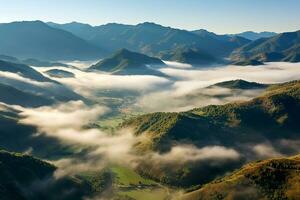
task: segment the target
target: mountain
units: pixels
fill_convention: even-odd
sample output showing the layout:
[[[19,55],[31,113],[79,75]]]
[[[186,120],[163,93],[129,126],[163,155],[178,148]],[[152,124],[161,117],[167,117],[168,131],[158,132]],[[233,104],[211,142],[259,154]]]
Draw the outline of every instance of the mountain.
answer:
[[[0,24],[0,54],[11,55],[22,59],[33,58],[41,59],[46,60],[78,60],[97,59],[103,55],[103,51],[97,47],[96,47],[66,31],[59,29],[53,28],[44,23],[40,21],[24,21],[22,22],[18,22],[6,23]]]
[[[232,89],[263,89],[267,87],[268,87],[268,85],[254,82],[249,82],[241,79],[237,79],[237,80],[226,81],[214,84],[215,85],[209,86],[211,87],[215,86],[220,87]]]
[[[227,44],[231,44],[232,48],[237,48],[238,46],[242,46],[252,41],[242,36],[236,35],[219,35],[212,32],[210,32],[204,29],[198,29],[200,30],[195,30],[191,32],[202,37],[210,37],[220,41],[224,41],[229,43]]]
[[[126,75],[162,75],[160,72],[154,69],[150,68],[150,66],[161,66],[165,65],[161,60],[157,58],[151,57],[138,53],[130,51],[126,49],[121,49],[109,57],[104,59],[100,61],[96,64],[90,67],[89,70],[96,71],[101,71],[108,72],[113,74]]]
[[[37,67],[51,67],[56,66],[69,67],[69,65],[63,63],[57,62],[42,61],[37,59],[30,58],[23,60],[19,60],[18,58],[11,56],[4,55],[0,55],[0,60],[13,63],[23,64],[32,66]]]
[[[19,61],[16,57],[4,55],[0,55],[0,60],[7,61],[8,62],[19,63]]]
[[[178,48],[172,51],[162,52],[159,55],[159,57],[163,60],[173,61],[195,65],[208,65],[222,63],[222,59],[218,59],[204,52],[202,52],[196,49],[190,49]]]
[[[47,70],[45,73],[52,77],[59,78],[71,78],[76,76],[71,72],[69,72],[64,70],[54,69],[50,69],[52,70]]]
[[[46,135],[42,134],[37,135],[38,130],[37,127],[23,124],[19,122],[22,118],[21,111],[4,105],[0,104],[0,148],[10,151],[19,152],[23,152],[30,151],[32,155],[37,156],[41,158],[45,158],[49,159],[61,156],[71,155],[72,153],[68,145],[63,145],[60,141],[56,139],[51,137],[47,137]]]
[[[128,127],[134,127],[135,133],[140,134],[146,133],[152,140],[148,147],[158,150],[164,150],[169,148],[173,141],[187,140],[197,145],[197,143],[201,144],[205,143],[210,144],[225,144],[238,142],[248,142],[252,139],[257,139],[256,136],[262,136],[271,140],[276,139],[276,136],[281,137],[289,137],[296,136],[295,131],[299,125],[296,123],[299,118],[296,114],[300,108],[299,100],[300,96],[300,82],[297,81],[277,86],[270,86],[265,94],[252,100],[244,102],[238,102],[221,105],[213,105],[201,108],[197,108],[186,112],[174,113],[155,113],[143,115],[124,122],[123,126]],[[246,129],[251,132],[251,137],[244,138],[244,135],[240,135],[239,131]],[[283,136],[271,132],[280,131],[286,130]],[[223,85],[234,85],[234,82],[220,83]],[[239,80],[237,83],[241,83],[250,86]],[[230,138],[226,137],[229,133],[232,137]],[[264,132],[266,127],[268,127],[268,131]],[[158,141],[157,137],[161,138]]]
[[[50,23],[51,26],[72,32],[75,35],[79,36],[93,44],[112,52],[116,51],[117,49],[124,48],[149,55],[156,55],[160,52],[181,47],[190,48],[196,48],[211,55],[218,57],[228,56],[233,49],[241,46],[241,43],[234,40],[220,40],[210,35],[200,35],[184,30],[176,29],[169,27],[165,27],[154,23],[147,22],[135,25],[128,25],[112,23],[104,25],[92,27],[76,23],[61,25]],[[242,42],[243,46],[246,43]]]
[[[41,82],[53,82],[52,80],[45,77],[40,73],[32,68],[26,65],[22,64],[7,62],[0,60],[0,71],[14,73],[16,73],[26,78]]]
[[[260,61],[254,59],[251,59],[247,60],[237,61],[232,63],[233,65],[244,66],[255,66],[264,65],[264,63]]]
[[[19,90],[11,86],[3,84],[0,83],[0,94],[1,92],[0,98],[0,102],[3,102],[7,104],[15,105],[19,105],[25,107],[37,107],[42,106],[49,105],[54,103],[54,100],[49,98],[49,99],[45,97],[35,94],[33,94]]]
[[[76,36],[85,40],[89,40],[95,33],[95,28],[92,26],[91,25],[82,23],[74,22],[64,24],[60,24],[51,22],[48,22],[47,25],[48,25],[55,28],[64,30],[73,34]]]
[[[277,35],[277,33],[273,32],[259,32],[248,31],[240,33],[236,34],[232,34],[228,36],[239,36],[253,41],[259,39],[263,38],[267,38],[272,37]]]
[[[300,44],[300,31],[295,32],[290,32],[282,33],[270,38],[265,38],[254,41],[234,51],[231,56],[232,60],[237,60],[235,61],[254,59],[263,62],[282,61],[295,62],[299,62]]]
[[[59,62],[55,62],[43,61],[36,59],[31,58],[27,59],[20,61],[21,63],[32,66],[37,67],[51,67],[56,66],[69,67],[69,65]]]
[[[300,81],[296,81],[288,83],[270,86],[263,95],[248,101],[236,102],[223,105],[212,105],[201,108],[197,108],[189,111],[176,113],[152,113],[139,116],[128,120],[123,123],[121,127],[131,128],[136,135],[142,135],[145,139],[136,144],[136,149],[140,152],[159,152],[167,155],[177,145],[191,145],[202,150],[209,147],[221,146],[234,149],[239,152],[240,158],[232,161],[216,163],[212,166],[209,162],[201,161],[196,161],[174,166],[165,164],[159,165],[155,164],[156,162],[150,159],[138,165],[137,170],[145,176],[173,185],[188,186],[207,183],[216,177],[224,175],[224,173],[232,170],[249,160],[257,159],[259,155],[255,149],[250,149],[256,144],[269,144],[274,146],[278,152],[283,154],[298,153],[297,150],[290,146],[283,146],[282,141],[286,140],[288,141],[299,140],[299,136],[298,132],[299,128],[300,94]]]
[[[32,156],[19,153],[8,152],[0,149],[0,189],[1,187],[0,194],[2,200],[37,200],[41,199],[50,200],[58,199],[63,200],[80,200],[100,194],[105,189],[110,177],[105,172],[94,173],[93,177],[91,177],[80,175],[57,177],[55,177],[55,172],[58,168],[53,165]]]
[[[47,179],[51,174],[53,174],[56,168],[50,164],[41,161],[30,156],[23,155],[15,153],[11,153],[1,150],[0,153],[0,177],[1,175],[0,184],[1,189],[0,191],[1,199],[14,199],[19,200],[27,199],[25,193],[30,191],[21,191],[27,187],[29,188],[29,184]]]
[[[236,199],[255,199],[259,200],[268,199],[272,200],[279,199],[298,199],[300,195],[299,186],[300,188],[300,176],[299,172],[300,168],[300,155],[295,156],[279,158],[253,162],[244,166],[240,169],[231,174],[207,184],[197,190],[184,194],[181,200],[193,200]]]
[[[0,72],[8,72],[17,75],[21,77],[16,77],[9,75],[1,75],[0,83],[10,86],[20,91],[44,98],[54,102],[62,101],[81,100],[86,102],[87,100],[73,91],[67,87],[51,79],[46,77],[39,72],[34,69],[33,68],[23,64],[13,63],[2,61],[0,59]],[[39,101],[40,103],[46,101]],[[21,78],[26,78],[24,80]],[[15,100],[12,101],[15,102]]]

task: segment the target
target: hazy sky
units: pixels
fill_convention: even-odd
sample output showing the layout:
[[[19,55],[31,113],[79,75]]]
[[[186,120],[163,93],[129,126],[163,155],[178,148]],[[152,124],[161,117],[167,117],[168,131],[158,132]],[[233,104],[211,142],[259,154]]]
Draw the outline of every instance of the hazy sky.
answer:
[[[0,22],[7,22],[25,20],[33,20],[52,21],[62,23],[76,21],[87,23],[94,25],[104,24],[110,22],[114,22],[130,24],[135,24],[147,21],[158,23],[164,25],[190,30],[202,28],[219,33],[234,33],[248,30],[261,31],[274,31],[279,32],[300,30],[300,0],[0,0],[1,5],[0,10]]]

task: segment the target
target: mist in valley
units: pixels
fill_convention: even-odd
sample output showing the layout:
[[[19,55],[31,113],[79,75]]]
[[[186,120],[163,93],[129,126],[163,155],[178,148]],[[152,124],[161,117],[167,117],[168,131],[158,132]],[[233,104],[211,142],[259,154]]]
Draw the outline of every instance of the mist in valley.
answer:
[[[123,120],[146,113],[158,112],[180,112],[213,104],[218,105],[234,102],[249,100],[264,93],[265,89],[231,89],[213,85],[225,81],[240,79],[266,84],[273,84],[300,79],[300,63],[270,63],[260,66],[224,66],[199,68],[184,64],[171,62],[166,62],[166,67],[156,69],[168,76],[164,77],[149,75],[113,75],[106,73],[86,71],[87,63],[73,62],[74,67],[33,67],[38,71],[54,82],[41,82],[24,77],[20,74],[5,72],[0,73],[1,83],[9,83],[22,90],[34,90],[38,95],[43,91],[48,91],[50,95],[59,88],[62,93],[71,91],[78,95],[81,99],[67,101],[33,108],[16,105],[3,104],[8,108],[17,110],[20,117],[17,123],[37,127],[36,131],[32,137],[44,136],[57,139],[61,144],[72,148],[72,155],[47,159],[58,167],[54,177],[58,179],[65,176],[71,176],[89,171],[101,171],[113,166],[124,166],[135,171],[143,167],[153,172],[170,168],[179,169],[188,165],[196,166],[200,174],[210,174],[210,170],[223,169],[222,173],[216,173],[220,177],[224,172],[231,171],[246,161],[257,159],[276,157],[286,155],[280,150],[290,147],[299,150],[297,141],[284,140],[276,147],[266,139],[265,143],[251,144],[247,147],[227,146],[212,144],[197,146],[188,143],[184,144],[174,144],[168,152],[147,151],[143,153],[136,151],[136,145],[148,139],[146,135],[135,135],[132,129],[120,129],[119,125]],[[50,76],[45,72],[50,69],[59,69],[73,73],[75,77],[61,78],[55,78]],[[179,192],[176,188],[169,188],[156,185],[159,190],[171,190]],[[203,184],[216,176],[203,177]],[[25,153],[32,153],[35,149],[30,148]]]

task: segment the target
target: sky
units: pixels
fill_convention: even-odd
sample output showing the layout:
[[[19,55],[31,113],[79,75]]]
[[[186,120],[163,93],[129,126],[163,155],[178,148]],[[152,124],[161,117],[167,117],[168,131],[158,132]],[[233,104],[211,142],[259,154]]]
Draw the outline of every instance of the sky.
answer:
[[[128,24],[137,24],[147,21],[177,28],[190,30],[205,29],[218,33],[236,33],[250,30],[253,31],[267,31],[282,32],[300,30],[300,0],[0,0],[0,23],[15,21],[32,20],[52,21],[59,23],[65,23],[75,21],[86,23],[93,25],[99,25],[112,22]]]

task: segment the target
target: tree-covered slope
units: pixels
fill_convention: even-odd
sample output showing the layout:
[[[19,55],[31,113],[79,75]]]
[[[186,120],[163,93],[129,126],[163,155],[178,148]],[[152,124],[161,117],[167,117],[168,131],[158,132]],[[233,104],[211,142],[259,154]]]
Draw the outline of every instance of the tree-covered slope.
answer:
[[[92,177],[84,175],[64,176],[59,177],[55,176],[55,172],[59,169],[55,166],[32,156],[19,153],[14,153],[0,150],[0,200],[37,200],[41,199],[50,200],[80,200],[93,197],[93,195],[99,195],[106,189],[106,185],[110,183],[109,178],[110,175],[105,172],[93,173]]]
[[[33,158],[33,157],[15,153],[11,153],[1,150],[0,153],[0,189],[1,187],[0,193],[1,199],[6,200],[12,199],[19,200],[27,199],[26,196],[30,196],[30,191],[25,189],[30,187],[34,182],[39,183],[37,182],[45,180],[50,177],[51,177],[54,172],[56,168],[52,165],[37,159]]]
[[[263,84],[259,83],[246,81],[241,79],[236,79],[238,80],[233,80],[221,82],[215,84],[209,87],[217,86],[218,87],[222,87],[232,89],[263,89],[269,86],[267,84]]]
[[[208,144],[215,144],[232,145],[240,142],[261,141],[266,138],[273,140],[280,138],[288,138],[299,137],[296,131],[300,128],[298,123],[299,119],[300,103],[300,85],[299,81],[298,81],[270,87],[264,95],[249,101],[232,103],[221,105],[213,105],[201,108],[197,108],[190,111],[178,113],[156,113],[143,115],[125,122],[122,126],[129,127],[133,127],[136,134],[145,134],[149,137],[151,142],[147,142],[148,148],[155,149],[164,149],[169,146],[172,141],[188,140],[191,143],[199,145]]]
[[[243,199],[248,200],[253,199],[257,199],[261,200],[266,199],[272,200],[287,199],[299,199],[300,195],[300,155],[296,156],[257,161],[246,165],[232,174],[216,180],[203,186],[199,189],[184,195],[182,199],[187,200],[194,200],[237,199]]]
[[[48,98],[38,95],[33,94],[19,90],[11,86],[3,84],[0,83],[0,102],[13,105],[20,105],[26,107],[35,107],[53,104],[55,100]]]
[[[59,141],[56,138],[48,137],[44,135],[35,135],[38,131],[36,127],[19,123],[22,118],[20,115],[20,111],[0,104],[0,147],[10,151],[20,152],[24,152],[29,151],[34,155],[44,158],[49,158],[72,154],[72,152],[68,145],[64,145]]]
[[[75,77],[74,73],[68,71],[57,69],[49,69],[51,70],[47,70],[45,73],[52,77],[59,78],[71,78]]]

